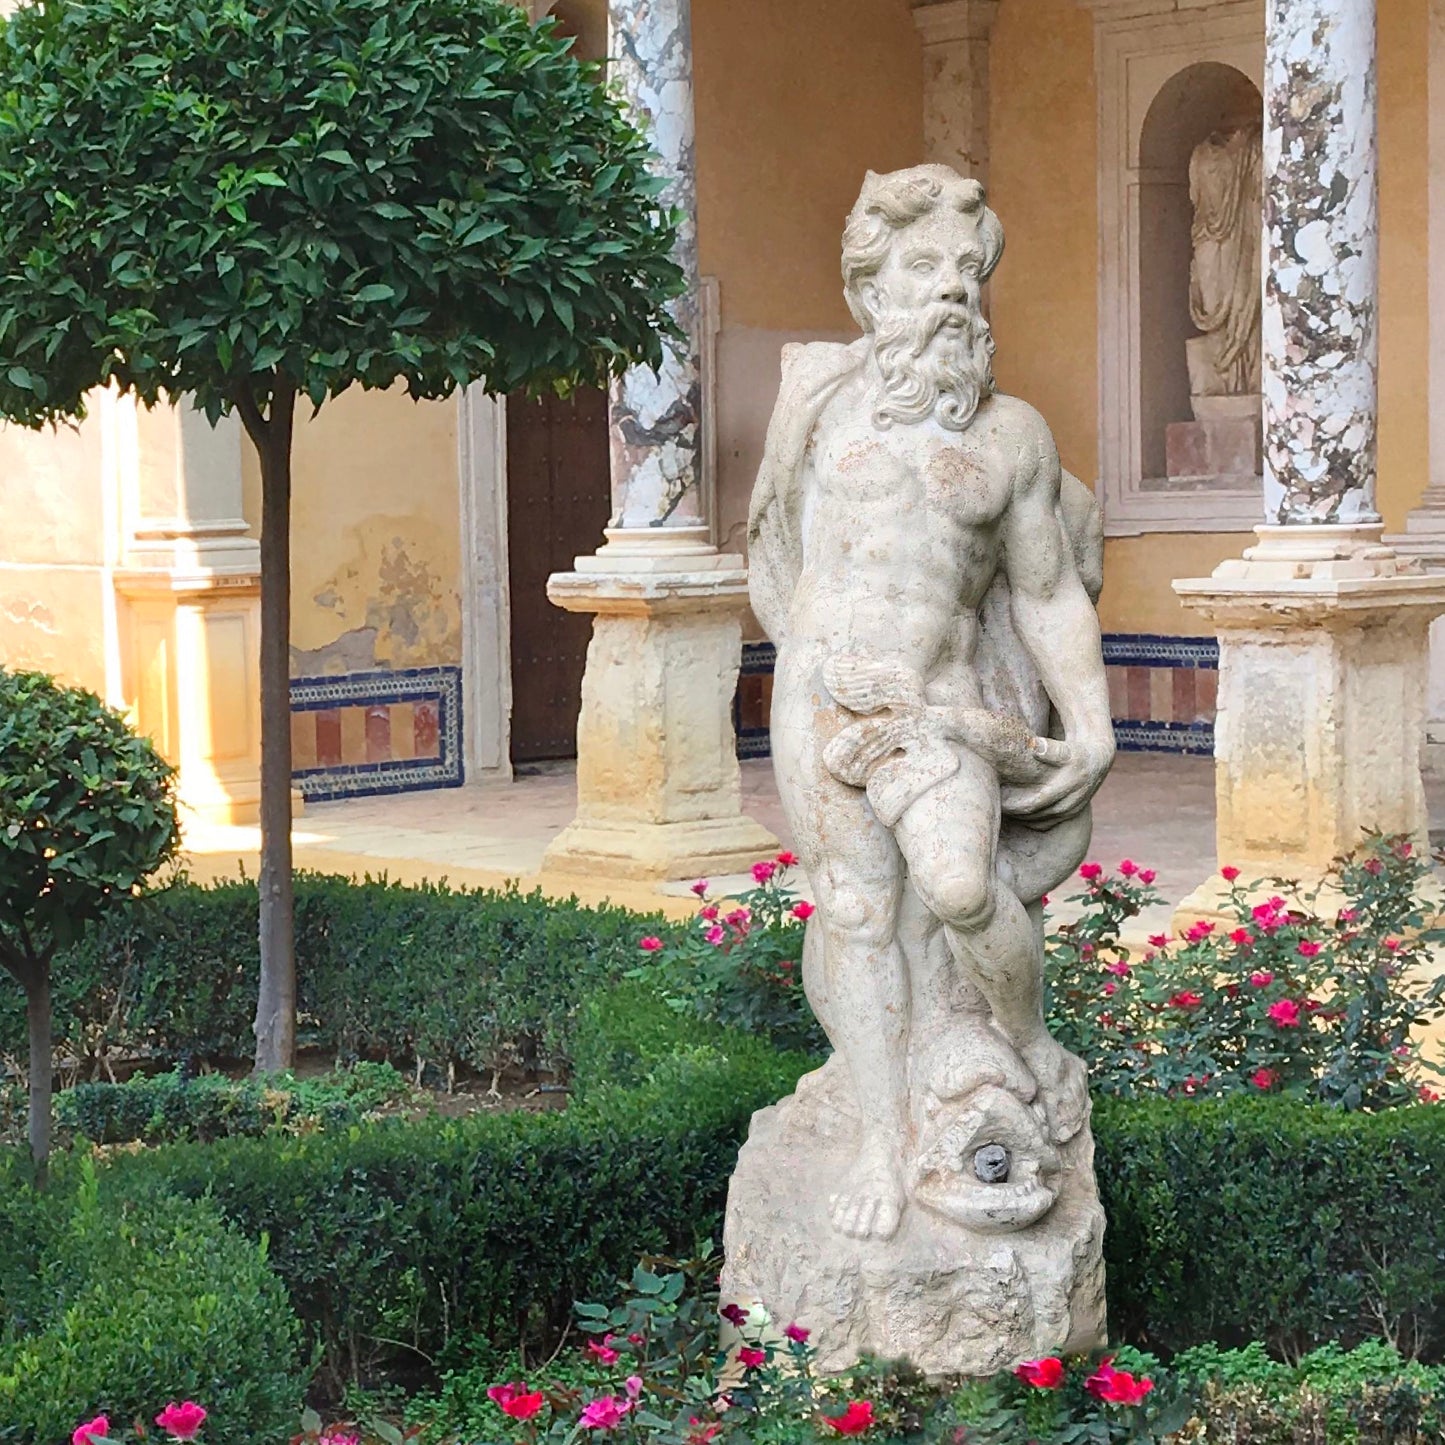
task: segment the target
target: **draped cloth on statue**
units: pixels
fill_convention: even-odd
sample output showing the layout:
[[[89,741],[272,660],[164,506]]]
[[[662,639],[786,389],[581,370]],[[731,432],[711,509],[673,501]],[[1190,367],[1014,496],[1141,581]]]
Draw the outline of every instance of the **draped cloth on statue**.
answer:
[[[1261,249],[1262,140],[1260,126],[1248,126],[1226,135],[1213,134],[1195,148],[1189,166],[1190,197],[1193,207],[1190,312],[1193,323],[1208,338],[1206,375],[1200,376],[1198,364],[1192,369],[1191,388],[1196,394],[1237,396],[1257,393],[1260,385]]]

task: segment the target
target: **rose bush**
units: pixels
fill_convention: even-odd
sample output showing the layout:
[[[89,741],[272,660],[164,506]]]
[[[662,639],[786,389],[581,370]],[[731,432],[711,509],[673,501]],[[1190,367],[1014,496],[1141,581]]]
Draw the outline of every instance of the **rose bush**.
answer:
[[[742,1028],[765,1036],[781,1049],[817,1052],[826,1047],[826,1039],[808,1004],[803,988],[802,959],[806,921],[815,912],[812,904],[799,898],[788,882],[798,859],[787,851],[752,865],[753,888],[728,901],[713,897],[709,881],[701,878],[692,886],[699,903],[692,923],[663,935],[645,935],[638,945],[648,960],[633,972],[660,990],[674,1008],[726,1026]]]
[[[1142,952],[1129,948],[1121,938],[1127,923],[1158,898],[1152,874],[1127,860],[1111,873],[1094,863],[1080,869],[1082,917],[1053,930],[1048,943],[1049,1024],[1056,1037],[1087,1061],[1095,1094],[1203,1097],[1238,1093],[1289,1094],[1356,1111],[1438,1099],[1439,1066],[1423,1055],[1419,1028],[1445,1015],[1445,978],[1428,980],[1421,966],[1445,931],[1430,926],[1421,886],[1431,870],[1406,841],[1375,838],[1355,857],[1341,862],[1322,888],[1245,886],[1238,868],[1222,869],[1236,921],[1229,929],[1200,920],[1177,935],[1153,934]]]

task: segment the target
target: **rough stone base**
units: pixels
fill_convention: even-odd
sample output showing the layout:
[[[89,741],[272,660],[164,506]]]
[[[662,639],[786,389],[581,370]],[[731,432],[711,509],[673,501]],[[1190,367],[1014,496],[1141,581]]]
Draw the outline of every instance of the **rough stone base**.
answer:
[[[809,1328],[822,1371],[843,1371],[864,1355],[907,1360],[927,1374],[988,1375],[1029,1357],[1094,1348],[1105,1341],[1103,1217],[1092,1176],[1092,1136],[1087,1127],[1060,1149],[1043,1142],[1035,1105],[1026,1108],[1001,1089],[982,1089],[934,1114],[917,1151],[909,1205],[892,1240],[853,1240],[834,1231],[828,1217],[828,1197],[845,1182],[856,1151],[858,1124],[842,1062],[836,1058],[801,1081],[795,1094],[755,1114],[730,1187],[725,1232],[724,1299],[761,1310],[776,1326],[795,1321]],[[1003,1137],[1023,1163],[1010,1184],[980,1184],[968,1168],[977,1147]],[[1019,1229],[1015,1223],[1036,1211],[1043,1217]]]
[[[544,875],[578,875],[656,881],[717,877],[747,872],[755,862],[777,851],[779,841],[767,830],[743,814],[733,818],[660,823],[625,820],[613,823],[577,819],[550,843],[542,861]]]

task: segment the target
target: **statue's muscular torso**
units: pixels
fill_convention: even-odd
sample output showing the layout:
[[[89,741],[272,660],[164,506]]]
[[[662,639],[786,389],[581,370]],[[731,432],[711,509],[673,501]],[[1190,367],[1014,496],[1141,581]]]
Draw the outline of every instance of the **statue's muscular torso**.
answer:
[[[1002,395],[986,399],[965,432],[949,431],[931,421],[880,429],[873,422],[863,378],[841,390],[819,417],[803,474],[803,570],[790,608],[789,645],[799,672],[816,676],[813,665],[835,652],[865,652],[902,665],[923,679],[930,703],[959,706],[981,704],[972,665],[977,643],[977,610],[1001,562],[1000,524],[1020,485],[1049,484],[1035,474],[1054,450],[1043,420],[1025,403]]]

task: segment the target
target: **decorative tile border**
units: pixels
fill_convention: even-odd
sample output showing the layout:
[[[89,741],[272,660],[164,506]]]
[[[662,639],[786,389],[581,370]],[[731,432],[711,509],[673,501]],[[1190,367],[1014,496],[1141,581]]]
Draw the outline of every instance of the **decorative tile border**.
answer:
[[[306,799],[316,801],[462,785],[463,779],[461,735],[461,669],[456,665],[291,679],[293,779]]]
[[[1176,637],[1148,634],[1105,634],[1103,652],[1109,686],[1110,708],[1120,749],[1134,751],[1155,751],[1193,755],[1213,755],[1213,724],[1217,707],[1218,643],[1213,637]],[[744,643],[734,717],[739,758],[754,758],[770,756],[768,721],[775,650],[771,642]]]

